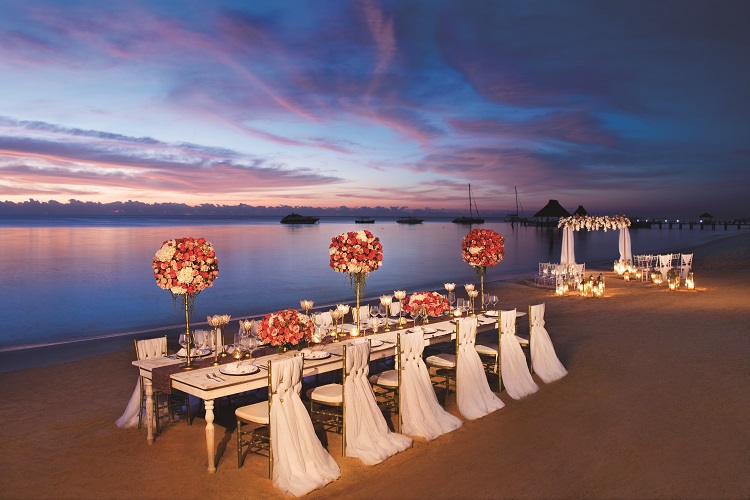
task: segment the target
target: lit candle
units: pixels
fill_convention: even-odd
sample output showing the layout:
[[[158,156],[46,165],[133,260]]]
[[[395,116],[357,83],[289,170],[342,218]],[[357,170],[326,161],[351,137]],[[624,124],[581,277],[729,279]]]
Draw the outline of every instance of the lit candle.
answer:
[[[406,291],[404,290],[395,290],[394,293],[395,298],[401,301],[406,297]]]
[[[357,337],[359,334],[359,332],[357,328],[355,327],[350,330],[350,336],[353,337]]]
[[[474,291],[475,287],[475,285],[473,284],[465,284],[464,286],[467,293]]]
[[[455,283],[446,283],[445,282],[444,287],[447,290],[445,291],[452,292],[455,288]]]

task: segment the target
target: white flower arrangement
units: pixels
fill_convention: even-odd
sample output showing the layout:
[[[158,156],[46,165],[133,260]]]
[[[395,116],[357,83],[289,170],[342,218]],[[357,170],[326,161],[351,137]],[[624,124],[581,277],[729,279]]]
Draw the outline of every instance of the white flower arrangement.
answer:
[[[582,229],[591,230],[597,230],[602,229],[606,232],[608,230],[615,230],[631,226],[631,221],[626,217],[621,215],[613,216],[586,216],[574,215],[569,217],[561,218],[558,223],[558,228],[570,227],[577,232]]]

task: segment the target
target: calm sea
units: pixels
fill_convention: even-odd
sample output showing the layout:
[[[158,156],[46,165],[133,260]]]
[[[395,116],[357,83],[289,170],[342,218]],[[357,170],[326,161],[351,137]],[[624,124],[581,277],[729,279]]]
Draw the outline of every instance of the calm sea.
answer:
[[[298,308],[300,299],[314,300],[317,305],[353,302],[354,293],[344,275],[333,271],[328,264],[328,249],[331,238],[343,232],[366,228],[379,237],[384,247],[384,265],[367,279],[366,296],[371,298],[398,288],[411,292],[424,289],[442,289],[442,283],[452,281],[460,284],[477,281],[471,267],[461,260],[460,245],[469,228],[438,219],[411,226],[396,224],[394,219],[380,219],[374,224],[356,225],[351,218],[328,218],[313,226],[289,226],[278,224],[278,218],[232,219],[150,218],[8,218],[0,219],[0,240],[3,246],[0,298],[0,350],[100,337],[129,335],[167,327],[177,327],[183,322],[184,312],[175,308],[170,294],[156,285],[151,268],[152,257],[165,239],[202,235],[214,245],[219,261],[219,276],[212,287],[203,291],[196,299],[193,321],[205,321],[206,315],[231,314],[233,318],[253,316],[288,307]],[[506,239],[505,261],[488,270],[488,281],[533,276],[539,262],[554,262],[560,259],[561,235],[560,230],[515,226],[499,221],[482,225],[502,233]],[[736,233],[736,229],[630,229],[633,253],[675,251]],[[576,232],[575,251],[576,261],[602,266],[618,259],[618,232]]]

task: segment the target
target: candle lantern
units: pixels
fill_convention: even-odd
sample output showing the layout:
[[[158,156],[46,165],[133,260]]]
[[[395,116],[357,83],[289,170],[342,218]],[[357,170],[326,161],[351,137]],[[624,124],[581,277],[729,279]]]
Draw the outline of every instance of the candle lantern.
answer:
[[[694,276],[693,272],[691,270],[687,275],[685,284],[687,289],[689,290],[693,290],[695,289]]]

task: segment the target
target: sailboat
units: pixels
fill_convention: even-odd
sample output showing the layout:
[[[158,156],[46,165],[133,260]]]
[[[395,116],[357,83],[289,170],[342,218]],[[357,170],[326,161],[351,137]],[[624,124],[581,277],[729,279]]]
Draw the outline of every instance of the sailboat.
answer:
[[[474,224],[484,224],[484,219],[479,216],[475,201],[472,196],[471,191],[471,187],[469,183],[469,204],[470,214],[467,218],[466,216],[456,218],[451,222],[459,224],[465,224],[469,225]],[[474,216],[474,211],[476,211],[476,216]]]
[[[517,190],[517,186],[514,186],[516,206],[516,212],[512,213],[506,214],[505,218],[505,222],[517,222],[522,221],[526,217],[519,217],[519,202]]]

